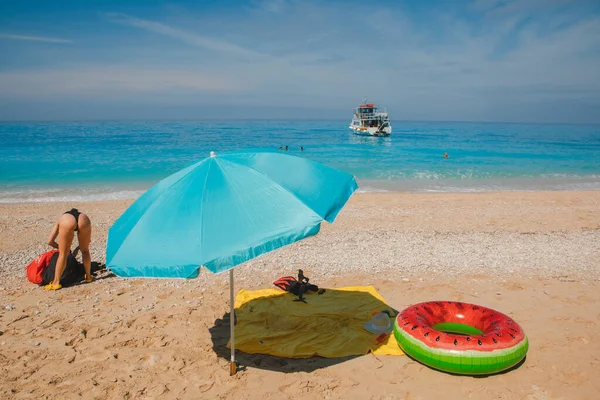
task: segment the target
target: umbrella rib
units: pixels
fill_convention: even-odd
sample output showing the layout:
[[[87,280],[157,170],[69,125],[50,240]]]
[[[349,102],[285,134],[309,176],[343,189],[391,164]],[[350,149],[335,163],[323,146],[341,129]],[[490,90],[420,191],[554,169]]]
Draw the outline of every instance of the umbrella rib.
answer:
[[[273,180],[267,175],[253,167],[249,165],[245,164],[236,163],[235,161],[225,159],[224,161],[243,166],[254,171],[260,175],[265,177],[275,183],[279,187],[289,193],[294,197],[298,199],[303,205],[314,213],[323,220],[333,224],[333,220],[329,221],[328,217],[330,216],[332,210],[330,209],[322,216],[316,212],[313,208],[309,206],[292,192],[284,186]],[[358,187],[355,181],[355,177],[349,174],[350,178],[348,181],[354,181],[356,188]],[[286,157],[293,157],[303,159],[302,157],[291,155],[286,155]],[[352,192],[344,202],[344,204],[348,201],[354,190]],[[335,170],[335,169],[326,165],[322,165],[322,166],[330,169]],[[333,217],[334,221],[337,215],[337,211]],[[312,160],[307,161],[317,164],[319,164]]]
[[[199,162],[190,165],[186,167],[191,169],[185,174],[184,174],[178,179],[162,190],[160,194],[156,197],[152,203],[148,208],[148,210],[152,208],[156,203],[156,200],[160,199],[167,191],[189,175],[189,173],[195,169],[190,167],[194,166],[196,167],[206,161],[206,159]],[[113,256],[110,261],[108,260],[106,260],[108,266],[115,257],[131,233],[139,223],[142,219],[140,217],[122,239],[120,244],[114,252]],[[110,229],[109,232],[110,235]]]
[[[235,187],[234,181],[229,177],[227,171],[220,165],[223,160],[226,164],[228,163],[241,166],[247,168],[251,170],[260,176],[273,182],[276,186],[280,188],[286,193],[294,199],[301,203],[304,207],[321,220],[317,225],[318,226],[324,219],[310,207],[290,191],[278,183],[272,180],[267,176],[254,168],[250,167],[246,165],[236,163],[229,160],[225,160],[221,159],[217,164],[219,166],[224,178],[230,183],[232,187]],[[217,257],[207,261],[204,261],[202,265],[207,264],[221,257]],[[203,200],[204,198],[204,189],[203,191]],[[289,243],[285,245],[292,244]],[[202,213],[201,216],[202,219]]]
[[[209,174],[214,163],[209,164],[209,165],[207,173],[205,175],[205,181],[203,185],[201,201],[200,202],[200,216],[201,238],[201,248],[204,248],[203,244],[204,240],[204,226],[203,222],[204,214],[204,202],[206,190],[206,186],[208,181]],[[200,264],[200,268],[202,265],[204,264]],[[215,161],[216,163],[216,158]]]
[[[236,162],[228,160],[221,160],[223,161],[242,166],[251,170],[271,181],[275,185],[283,190],[291,196],[296,199],[306,208],[316,215],[322,220],[325,220],[325,218],[316,212],[312,207],[308,206],[305,202],[284,186],[277,182],[271,179],[269,176],[254,168],[245,164],[236,163]],[[226,176],[225,171],[223,171],[225,176]],[[230,179],[227,177],[228,181]]]

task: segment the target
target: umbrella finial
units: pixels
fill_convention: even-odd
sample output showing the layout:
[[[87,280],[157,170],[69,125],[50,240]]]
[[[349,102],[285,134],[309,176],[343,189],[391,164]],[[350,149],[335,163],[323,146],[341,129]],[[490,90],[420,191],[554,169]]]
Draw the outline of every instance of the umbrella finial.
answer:
[[[210,152],[210,157],[215,157],[216,155],[217,154],[213,151]]]

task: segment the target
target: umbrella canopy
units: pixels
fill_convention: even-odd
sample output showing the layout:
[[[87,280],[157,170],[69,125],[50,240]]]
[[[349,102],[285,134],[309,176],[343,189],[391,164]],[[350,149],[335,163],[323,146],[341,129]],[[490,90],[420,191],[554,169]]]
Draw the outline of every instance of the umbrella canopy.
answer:
[[[260,151],[256,152],[233,152],[214,155],[179,171],[156,184],[135,201],[109,229],[105,264],[120,277],[195,278],[202,265],[214,273],[225,271],[260,255],[317,233],[323,220],[331,223],[357,187],[353,176],[313,161],[279,152]]]

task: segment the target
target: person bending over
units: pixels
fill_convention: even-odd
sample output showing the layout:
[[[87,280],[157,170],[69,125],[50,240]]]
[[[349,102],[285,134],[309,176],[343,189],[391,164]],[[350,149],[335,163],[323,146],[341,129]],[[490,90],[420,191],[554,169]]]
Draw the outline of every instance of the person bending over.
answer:
[[[61,289],[60,279],[66,266],[67,257],[70,252],[71,247],[76,231],[79,244],[73,253],[74,257],[81,250],[85,273],[84,278],[87,283],[94,281],[91,275],[91,258],[89,250],[91,239],[92,229],[91,222],[88,216],[74,208],[61,215],[55,224],[48,238],[48,245],[59,250],[59,254],[56,265],[54,280],[44,287],[47,290],[56,290]]]

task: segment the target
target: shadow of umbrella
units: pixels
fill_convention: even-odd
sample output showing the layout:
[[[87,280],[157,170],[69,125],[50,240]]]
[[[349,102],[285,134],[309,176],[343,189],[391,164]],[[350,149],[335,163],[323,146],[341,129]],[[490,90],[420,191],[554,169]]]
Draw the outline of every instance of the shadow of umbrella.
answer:
[[[331,358],[327,358],[316,356],[298,359],[273,356],[266,354],[250,354],[240,350],[237,348],[235,353],[237,361],[240,365],[237,370],[244,370],[248,367],[252,367],[271,371],[288,373],[293,372],[311,372],[347,361],[359,357],[359,355]],[[231,352],[227,345],[230,338],[230,313],[228,312],[220,319],[216,319],[213,327],[209,328],[213,345],[213,349],[218,356],[228,361],[231,356]]]
[[[387,310],[394,316],[398,312],[366,291],[328,289],[323,295],[311,294],[307,295],[307,304],[292,301],[297,297],[287,293],[259,297],[246,302],[235,309],[236,317],[236,350],[237,358],[241,365],[281,372],[309,372],[347,361],[376,350],[385,345],[386,341],[376,344],[377,335],[364,330],[364,323],[372,320],[372,313]],[[226,313],[222,318],[216,320],[213,327],[209,328],[213,345],[213,349],[218,356],[229,360],[230,351],[227,347],[230,336],[230,313]],[[395,344],[395,339],[391,335],[389,339]]]

